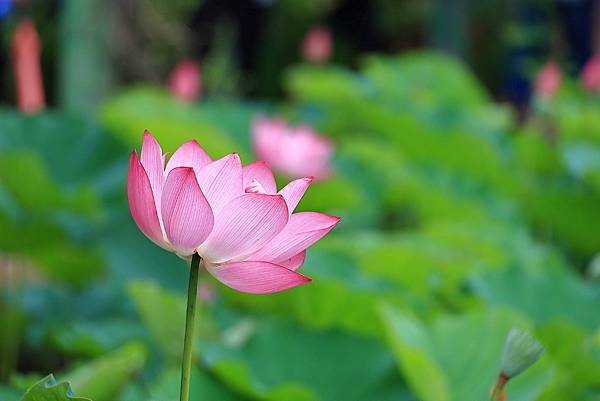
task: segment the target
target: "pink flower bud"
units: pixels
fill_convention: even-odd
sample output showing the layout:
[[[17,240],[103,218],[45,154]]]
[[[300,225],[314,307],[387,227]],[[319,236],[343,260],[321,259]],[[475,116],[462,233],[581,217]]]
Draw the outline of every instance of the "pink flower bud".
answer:
[[[559,65],[555,62],[552,61],[545,64],[538,74],[535,81],[535,91],[537,95],[551,97],[559,90],[562,80],[562,73]]]
[[[305,36],[302,49],[303,58],[307,61],[313,63],[324,63],[328,61],[331,56],[333,44],[332,36],[330,31],[327,27],[317,26],[312,28]]]
[[[27,19],[20,22],[14,33],[12,44],[13,65],[16,84],[17,104],[20,111],[26,114],[34,114],[42,111],[45,107],[45,101],[42,76],[41,74],[40,57],[41,49],[39,37],[35,27],[32,21]]]
[[[175,97],[183,101],[188,102],[195,101],[200,98],[202,86],[200,69],[197,63],[192,60],[184,59],[177,64],[170,76],[168,85],[171,92]]]
[[[588,92],[592,93],[596,93],[600,88],[600,55],[594,55],[585,65],[581,73],[581,79],[583,86]]]

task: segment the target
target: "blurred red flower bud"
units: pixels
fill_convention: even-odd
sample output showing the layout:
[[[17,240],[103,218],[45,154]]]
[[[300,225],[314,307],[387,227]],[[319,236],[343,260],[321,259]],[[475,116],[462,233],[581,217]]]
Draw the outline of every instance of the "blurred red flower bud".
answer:
[[[16,82],[17,105],[20,111],[26,114],[34,114],[42,111],[45,107],[45,101],[42,76],[41,72],[40,59],[41,48],[40,41],[36,28],[31,20],[25,19],[19,23],[14,33],[12,44],[12,50],[14,74]]]
[[[562,74],[560,66],[556,62],[552,61],[545,64],[538,74],[535,81],[535,91],[537,95],[552,97],[559,89],[561,85],[562,79]]]
[[[200,69],[198,65],[194,60],[184,59],[178,63],[171,73],[168,84],[171,93],[177,98],[186,102],[192,102],[198,100],[201,94],[202,85]]]
[[[327,27],[319,26],[315,26],[307,33],[304,39],[302,51],[303,57],[306,61],[313,63],[324,63],[328,61],[331,56],[333,44],[333,39],[330,31]]]
[[[600,88],[600,55],[594,55],[585,65],[581,73],[581,80],[584,87],[588,92],[592,93],[596,93]]]

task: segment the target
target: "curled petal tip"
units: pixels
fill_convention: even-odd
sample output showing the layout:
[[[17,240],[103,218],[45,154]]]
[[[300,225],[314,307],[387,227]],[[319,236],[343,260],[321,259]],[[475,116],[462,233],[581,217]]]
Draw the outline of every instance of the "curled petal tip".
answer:
[[[293,212],[311,183],[312,181],[312,177],[304,177],[291,182],[280,191],[279,193],[283,195],[289,208],[290,213]]]
[[[241,166],[241,159],[238,153],[234,152],[232,152],[222,157],[221,159],[226,160],[234,160],[240,164],[240,168]]]
[[[143,142],[150,140],[157,143],[158,145],[158,143],[149,130],[145,129],[144,131],[143,138]]]
[[[337,225],[341,220],[341,217],[338,216],[324,215],[328,217],[329,223],[329,224],[324,227],[331,229]]]
[[[297,282],[295,285],[289,287],[288,289],[289,289],[303,285],[310,283],[314,280],[313,279],[304,275],[298,273]]]
[[[130,155],[130,168],[135,164],[139,165],[146,173],[147,175],[147,173],[144,167],[141,162],[140,157],[136,149],[133,149]]]

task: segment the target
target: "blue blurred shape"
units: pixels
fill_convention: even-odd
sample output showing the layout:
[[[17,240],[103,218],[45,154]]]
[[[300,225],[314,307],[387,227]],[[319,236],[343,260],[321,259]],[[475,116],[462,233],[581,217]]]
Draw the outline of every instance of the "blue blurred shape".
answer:
[[[4,18],[8,15],[9,15],[13,8],[13,1],[11,0],[0,0],[0,20]]]

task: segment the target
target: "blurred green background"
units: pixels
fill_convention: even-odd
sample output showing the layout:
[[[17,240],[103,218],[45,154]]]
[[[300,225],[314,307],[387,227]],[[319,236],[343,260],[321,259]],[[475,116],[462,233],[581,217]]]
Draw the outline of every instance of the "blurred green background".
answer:
[[[236,150],[246,164],[254,160],[249,137],[250,123],[257,114],[279,115],[295,123],[309,123],[337,145],[332,178],[313,184],[298,207],[342,216],[335,230],[309,250],[302,272],[314,279],[309,285],[265,297],[234,292],[203,273],[191,397],[200,401],[457,401],[484,400],[497,377],[504,338],[512,326],[530,330],[547,348],[539,363],[508,384],[508,401],[597,400],[600,395],[600,119],[600,96],[583,91],[577,73],[594,51],[593,24],[585,25],[596,2],[505,1],[287,0],[194,1],[118,0],[2,1],[0,65],[0,400],[17,401],[29,386],[53,372],[59,381],[70,381],[74,394],[98,401],[170,401],[178,399],[187,276],[186,262],[150,243],[135,226],[128,209],[125,190],[129,153],[140,146],[143,129],[149,129],[167,152],[193,137],[215,158]],[[15,26],[26,16],[35,22],[41,41],[41,61],[47,109],[28,117],[18,111],[10,46]],[[176,99],[165,86],[170,70],[183,58],[197,59],[202,72],[202,97],[191,104]],[[303,35],[316,24],[331,28],[334,52],[328,62],[312,65],[301,58]],[[540,66],[550,58],[560,61],[564,74],[561,87],[551,98],[531,94],[530,84]]]

